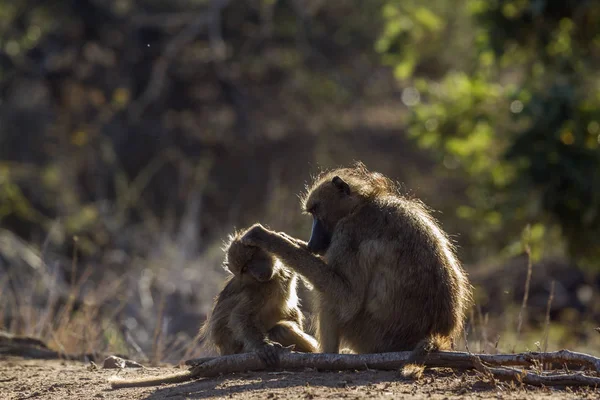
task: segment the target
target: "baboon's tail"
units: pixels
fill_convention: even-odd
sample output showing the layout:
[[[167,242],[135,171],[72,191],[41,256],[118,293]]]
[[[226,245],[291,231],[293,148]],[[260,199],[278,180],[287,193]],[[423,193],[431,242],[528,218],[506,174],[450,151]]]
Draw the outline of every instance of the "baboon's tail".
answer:
[[[127,380],[118,378],[110,379],[111,387],[114,389],[138,387],[158,386],[162,384],[167,384],[180,383],[185,382],[194,378],[194,376],[188,371],[184,373],[176,374],[167,376],[151,377],[136,379]]]
[[[401,371],[402,376],[408,378],[417,380],[422,377],[425,368],[424,361],[430,352],[434,352],[443,349],[449,348],[451,342],[449,337],[438,335],[432,335],[419,342],[412,352]]]

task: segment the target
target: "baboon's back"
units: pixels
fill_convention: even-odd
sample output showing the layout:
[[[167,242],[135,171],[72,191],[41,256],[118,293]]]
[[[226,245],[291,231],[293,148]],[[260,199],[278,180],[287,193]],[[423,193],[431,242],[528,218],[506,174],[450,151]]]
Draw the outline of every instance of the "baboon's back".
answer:
[[[337,262],[332,258],[332,266],[347,274],[362,275],[368,280],[364,309],[350,320],[342,322],[343,336],[356,351],[363,352],[394,351],[412,350],[421,340],[430,335],[453,336],[462,325],[466,301],[463,297],[468,296],[466,277],[455,256],[450,241],[420,203],[390,196],[365,205],[362,209],[341,221],[337,231],[340,249],[333,249],[329,255],[342,254]],[[344,305],[340,305],[340,315],[343,319]],[[348,238],[340,238],[340,232],[347,234]]]

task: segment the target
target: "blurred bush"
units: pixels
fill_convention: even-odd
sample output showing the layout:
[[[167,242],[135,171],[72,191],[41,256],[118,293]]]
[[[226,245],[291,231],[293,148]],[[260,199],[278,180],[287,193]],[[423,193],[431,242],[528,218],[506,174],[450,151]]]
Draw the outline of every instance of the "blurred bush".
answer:
[[[222,279],[220,245],[227,232],[258,221],[307,239],[310,223],[300,212],[297,196],[312,173],[323,167],[346,165],[356,159],[404,184],[403,189],[428,203],[459,246],[461,260],[477,269],[491,259],[507,260],[522,253],[526,242],[534,259],[564,257],[567,265],[600,270],[600,151],[600,76],[600,4],[594,1],[494,0],[443,1],[375,0],[358,4],[339,0],[174,0],[59,0],[51,2],[0,0],[0,224],[5,240],[0,251],[0,292],[18,296],[29,281],[38,307],[46,306],[48,294],[88,276],[76,305],[97,298],[119,302],[119,337],[110,341],[124,343],[132,331],[144,350],[157,345],[152,330],[194,335]],[[24,253],[43,259],[46,272],[31,267],[31,260],[18,261],[6,250],[23,240]],[[0,304],[0,316],[10,323],[19,316],[19,302]],[[23,265],[45,278],[43,288],[21,273]],[[120,287],[101,294],[106,282],[118,280]],[[98,311],[112,321],[115,313]]]
[[[377,44],[383,60],[394,66],[397,78],[409,86],[403,93],[404,102],[413,109],[408,132],[421,146],[435,153],[443,167],[463,176],[466,182],[466,202],[456,207],[456,215],[474,228],[474,245],[497,248],[498,243],[512,254],[520,251],[518,231],[527,223],[534,223],[533,238],[538,248],[546,243],[545,252],[559,248],[564,238],[569,254],[582,265],[600,267],[600,161],[600,77],[597,66],[600,61],[600,3],[591,1],[499,0],[492,1],[470,0],[457,4],[440,1],[409,1],[387,1],[383,9],[386,27]],[[540,257],[539,249],[533,256]]]

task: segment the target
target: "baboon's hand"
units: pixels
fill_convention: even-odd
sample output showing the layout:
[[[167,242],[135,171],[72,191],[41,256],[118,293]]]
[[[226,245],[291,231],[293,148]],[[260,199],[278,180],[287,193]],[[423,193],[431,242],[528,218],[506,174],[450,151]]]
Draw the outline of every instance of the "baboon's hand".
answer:
[[[278,232],[277,234],[282,237],[295,244],[300,247],[305,248],[307,247],[307,242],[304,241],[300,239],[295,238],[289,235],[284,232]]]
[[[248,229],[241,238],[242,243],[249,246],[254,246],[259,247],[265,240],[269,233],[269,231],[260,224],[257,223]]]
[[[263,346],[257,353],[261,359],[267,366],[272,368],[278,366],[280,361],[280,354],[284,352],[290,351],[292,349],[282,346],[280,343],[271,341],[266,341]]]

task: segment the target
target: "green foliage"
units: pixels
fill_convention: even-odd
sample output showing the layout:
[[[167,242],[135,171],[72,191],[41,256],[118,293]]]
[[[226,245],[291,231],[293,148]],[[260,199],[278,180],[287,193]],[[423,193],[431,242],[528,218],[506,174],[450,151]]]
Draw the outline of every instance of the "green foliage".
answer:
[[[115,215],[114,227],[161,217],[176,196],[178,214],[182,214],[184,194],[195,184],[184,156],[164,162],[163,149],[181,149],[191,161],[212,154],[218,162],[204,194],[203,217],[213,218],[211,207],[222,206],[222,215],[229,215],[225,198],[236,198],[238,187],[219,174],[228,165],[219,148],[231,150],[233,142],[259,138],[280,139],[319,133],[313,156],[323,165],[339,165],[353,157],[367,161],[370,153],[385,169],[384,151],[389,151],[386,140],[368,139],[370,149],[342,149],[336,135],[344,130],[370,132],[369,122],[383,116],[390,129],[377,134],[393,136],[407,119],[400,109],[386,114],[381,104],[389,104],[395,91],[380,65],[390,66],[411,116],[406,130],[411,138],[438,161],[439,169],[429,174],[413,160],[424,155],[412,151],[405,165],[421,172],[415,181],[431,174],[429,195],[448,176],[457,195],[441,201],[445,220],[459,226],[463,247],[510,254],[520,251],[519,234],[530,223],[538,242],[554,240],[559,229],[561,242],[546,246],[560,249],[564,241],[573,255],[590,264],[600,256],[595,239],[600,232],[599,146],[600,126],[600,5],[595,2],[535,0],[377,0],[356,5],[346,2],[307,2],[302,9],[287,1],[231,2],[222,13],[220,36],[225,44],[224,58],[212,59],[211,43],[216,39],[204,27],[185,43],[177,43],[196,15],[209,15],[207,0],[116,2],[59,2],[38,5],[0,0],[0,84],[3,90],[2,130],[0,147],[10,163],[0,169],[0,223],[41,227],[43,237],[52,221],[60,217],[64,237],[78,236],[100,246],[82,246],[83,253],[110,242],[103,233],[107,213]],[[35,164],[36,172],[20,177],[15,165]],[[174,50],[161,74],[162,57]],[[404,165],[385,171],[397,177]],[[31,92],[27,103],[17,94]],[[44,146],[22,146],[26,141]],[[357,115],[359,103],[366,115]],[[32,131],[36,136],[17,138]]]
[[[384,62],[395,61],[396,76],[410,87],[420,101],[406,103],[411,109],[410,135],[422,146],[438,156],[444,167],[463,177],[469,182],[464,204],[457,207],[457,215],[475,226],[474,237],[481,243],[488,243],[500,233],[513,234],[530,222],[538,240],[543,240],[545,232],[558,226],[571,254],[583,264],[600,266],[600,245],[595,238],[600,236],[600,81],[597,66],[600,59],[600,4],[593,2],[570,2],[535,0],[499,0],[493,1],[469,0],[463,8],[441,9],[437,1],[410,3],[401,9],[398,1],[389,1],[382,11],[388,23],[376,48],[384,54]],[[465,38],[459,32],[440,28],[469,20],[473,45],[469,51],[451,60],[440,77],[424,77],[414,71],[418,61],[414,54],[426,59],[430,52],[444,52],[446,47]],[[498,245],[507,249],[515,248],[515,241],[497,240]],[[390,45],[390,37],[397,39],[394,47]]]

